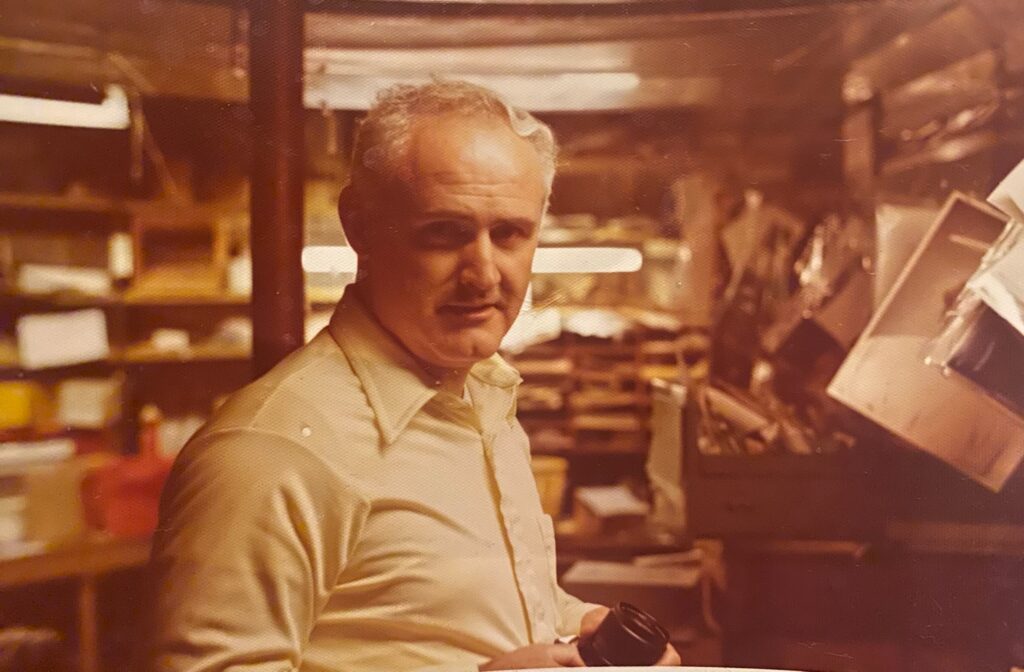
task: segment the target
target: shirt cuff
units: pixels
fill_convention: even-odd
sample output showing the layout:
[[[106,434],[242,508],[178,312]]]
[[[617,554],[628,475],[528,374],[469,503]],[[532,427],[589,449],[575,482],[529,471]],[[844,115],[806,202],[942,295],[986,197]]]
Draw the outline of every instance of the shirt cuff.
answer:
[[[562,616],[562,624],[565,631],[557,634],[564,636],[578,636],[580,633],[580,626],[584,615],[591,611],[602,607],[602,605],[577,601],[572,602],[574,603],[565,606]]]

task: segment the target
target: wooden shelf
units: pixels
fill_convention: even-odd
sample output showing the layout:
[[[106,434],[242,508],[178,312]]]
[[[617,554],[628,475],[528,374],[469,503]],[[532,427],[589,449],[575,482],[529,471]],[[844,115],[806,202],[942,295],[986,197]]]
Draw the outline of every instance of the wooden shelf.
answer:
[[[10,557],[0,556],[0,588],[5,588],[71,577],[93,576],[113,571],[144,565],[148,559],[150,544],[149,539],[117,539],[104,534],[96,533],[73,545]]]
[[[184,306],[248,306],[251,301],[251,297],[247,295],[230,294],[226,293],[217,295],[202,295],[198,294],[190,295],[183,294],[179,295],[170,294],[164,295],[128,294],[123,297],[123,303],[127,306],[141,307]]]
[[[27,369],[14,362],[0,362],[0,379],[22,378],[70,377],[77,375],[86,375],[99,369],[118,368],[131,365],[152,364],[182,364],[239,361],[245,361],[251,359],[251,351],[249,347],[204,343],[199,343],[181,351],[165,351],[154,348],[148,344],[136,344],[119,351],[114,351],[108,359],[36,369]]]
[[[179,351],[166,351],[157,349],[148,344],[144,343],[130,346],[124,349],[119,358],[124,364],[169,364],[192,363],[222,361],[243,361],[251,358],[251,349],[245,346],[231,346],[222,344],[202,343],[191,345],[188,349]]]
[[[37,194],[27,194],[3,192],[0,196],[0,210],[14,210],[46,212],[75,215],[85,214],[90,215],[113,216],[123,213],[123,210],[117,207],[117,202],[111,199],[90,197],[71,197],[59,195]]]
[[[667,533],[654,531],[646,527],[604,535],[592,536],[569,532],[564,529],[573,521],[564,521],[559,523],[556,529],[556,542],[559,553],[559,563],[569,559],[631,559],[637,555],[649,555],[688,550],[691,546]]]
[[[894,519],[887,524],[886,537],[907,551],[922,553],[979,556],[999,556],[1024,557],[1024,526],[1013,524],[936,521],[918,521]]]
[[[25,293],[9,290],[0,290],[0,305],[20,311],[25,310],[44,310],[57,308],[70,309],[101,307],[115,307],[121,304],[119,297],[107,295],[93,295],[71,291],[40,294]]]
[[[597,409],[602,410],[621,408],[633,408],[649,406],[649,401],[644,396],[634,392],[630,392],[596,389],[590,389],[569,394],[568,404],[570,408],[580,411]]]
[[[598,431],[622,433],[641,432],[647,430],[645,425],[635,413],[609,412],[604,413],[576,414],[570,417],[570,426],[577,431]]]
[[[679,380],[682,372],[682,367],[675,364],[646,364],[641,367],[637,375],[641,382],[648,383],[657,378],[671,380]]]
[[[101,666],[99,641],[100,621],[98,611],[98,579],[103,575],[122,570],[142,568],[148,562],[151,544],[150,539],[118,539],[97,532],[72,545],[11,556],[0,556],[0,589],[9,588],[45,582],[70,579],[75,580],[77,621],[77,652],[79,668],[82,672],[98,672]]]
[[[526,359],[515,361],[513,365],[523,377],[558,376],[567,376],[572,374],[574,365],[571,359],[563,357],[555,359]]]
[[[0,195],[0,226],[31,224],[35,226],[49,225],[59,228],[84,223],[108,229],[122,229],[134,219],[157,220],[163,228],[188,228],[207,227],[215,214],[206,206],[202,204],[167,201],[136,201],[98,197],[11,193],[3,191]]]
[[[192,294],[142,295],[134,294],[92,295],[68,291],[42,294],[32,294],[0,289],[0,304],[20,310],[70,309],[96,307],[106,308],[121,307],[165,307],[220,306],[226,307],[249,306],[250,296],[232,294],[206,295]]]
[[[13,378],[27,379],[65,378],[70,377],[87,376],[101,370],[105,372],[118,365],[117,360],[107,359],[87,362],[35,369],[27,369],[14,362],[9,362],[0,363],[0,379],[9,380]]]

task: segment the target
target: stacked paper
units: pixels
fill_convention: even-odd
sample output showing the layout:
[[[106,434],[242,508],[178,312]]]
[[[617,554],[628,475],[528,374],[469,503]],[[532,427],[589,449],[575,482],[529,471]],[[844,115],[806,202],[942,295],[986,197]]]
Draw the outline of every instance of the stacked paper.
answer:
[[[999,184],[989,197],[988,201],[1010,216],[1012,220],[1001,238],[992,248],[997,252],[994,259],[987,259],[981,271],[969,281],[968,288],[976,293],[985,304],[1020,333],[1024,335],[1024,160]]]

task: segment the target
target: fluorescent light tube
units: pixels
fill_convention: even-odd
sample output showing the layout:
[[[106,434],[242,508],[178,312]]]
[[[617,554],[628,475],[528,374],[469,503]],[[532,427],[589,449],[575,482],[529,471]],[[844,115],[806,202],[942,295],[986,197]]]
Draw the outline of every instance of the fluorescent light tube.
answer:
[[[329,273],[333,274],[350,273],[355,273],[357,266],[357,255],[351,247],[347,246],[307,246],[303,248],[301,258],[302,266],[305,272],[314,273]]]
[[[532,268],[533,273],[626,273],[638,271],[642,267],[643,257],[637,249],[626,247],[546,247],[537,249]],[[349,246],[306,246],[302,253],[302,267],[307,273],[356,273],[357,256]]]
[[[639,250],[627,247],[545,247],[537,249],[532,266],[533,273],[626,273],[638,271],[642,267],[643,257]]]
[[[5,94],[0,94],[0,121],[59,126],[105,129],[125,129],[129,127],[129,111],[127,95],[122,87],[115,85],[107,85],[104,100],[99,103],[89,103],[24,96]]]
[[[545,73],[509,75],[464,73],[450,73],[459,79],[486,86],[504,95],[511,103],[535,111],[555,111],[601,109],[622,109],[637,94],[641,84],[640,76],[632,72],[589,72]],[[332,66],[328,62],[325,74],[312,73],[307,75],[304,91],[304,105],[312,110],[326,106],[333,109],[367,109],[374,101],[378,90],[396,84],[417,84],[432,81],[427,73],[399,73],[371,74]]]

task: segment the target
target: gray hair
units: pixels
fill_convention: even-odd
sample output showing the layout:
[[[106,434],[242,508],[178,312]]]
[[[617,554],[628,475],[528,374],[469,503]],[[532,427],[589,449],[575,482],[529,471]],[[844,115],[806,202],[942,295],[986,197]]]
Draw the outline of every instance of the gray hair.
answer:
[[[546,190],[549,195],[555,172],[557,146],[551,129],[525,110],[514,107],[493,91],[464,81],[436,80],[422,85],[399,84],[381,91],[359,126],[355,136],[351,181],[355,185],[386,175],[397,173],[409,141],[410,131],[415,121],[425,117],[444,114],[453,114],[477,117],[491,117],[506,122],[516,135],[530,142],[540,157]]]

